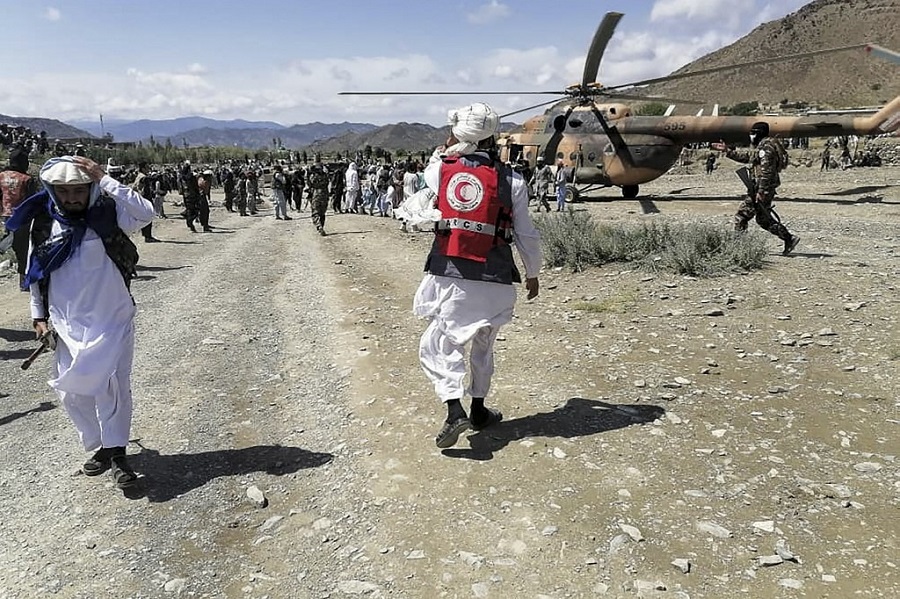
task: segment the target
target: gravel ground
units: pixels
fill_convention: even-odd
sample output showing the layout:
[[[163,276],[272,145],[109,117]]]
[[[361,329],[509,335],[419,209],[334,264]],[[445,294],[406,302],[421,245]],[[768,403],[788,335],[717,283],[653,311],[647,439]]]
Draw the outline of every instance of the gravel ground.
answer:
[[[503,409],[503,424],[468,436],[443,453],[432,442],[444,415],[416,361],[417,339],[424,326],[409,313],[429,235],[403,234],[392,220],[350,215],[328,218],[329,237],[319,238],[307,219],[240,218],[214,208],[212,234],[192,234],[177,220],[159,222],[156,235],[169,243],[141,245],[142,267],[133,289],[139,307],[135,370],[134,466],[144,475],[140,492],[126,498],[106,477],[86,478],[77,470],[84,458],[71,425],[45,384],[47,357],[24,374],[18,366],[33,347],[26,301],[9,276],[0,289],[0,335],[6,340],[0,370],[3,409],[0,413],[0,597],[286,597],[706,597],[894,597],[899,595],[900,473],[895,457],[900,447],[898,299],[900,167],[829,172],[797,167],[785,173],[779,212],[802,240],[794,257],[782,258],[775,238],[768,267],[747,275],[700,280],[610,266],[577,274],[546,268],[539,299],[520,303],[517,316],[498,339],[497,374],[489,403]],[[670,220],[729,224],[740,185],[725,165],[709,177],[686,170],[645,185],[642,201],[591,201],[573,206],[608,221]]]

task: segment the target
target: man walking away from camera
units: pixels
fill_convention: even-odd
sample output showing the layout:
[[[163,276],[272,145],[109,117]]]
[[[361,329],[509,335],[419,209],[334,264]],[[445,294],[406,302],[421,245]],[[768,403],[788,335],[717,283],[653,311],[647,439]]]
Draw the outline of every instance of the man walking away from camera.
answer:
[[[14,229],[26,224],[41,213],[50,215],[47,231],[33,229],[27,274],[23,286],[31,292],[31,312],[36,333],[43,339],[56,334],[55,364],[50,385],[55,390],[77,430],[84,449],[94,454],[82,467],[84,474],[92,477],[110,470],[118,488],[132,487],[138,479],[125,458],[132,416],[131,374],[134,349],[135,304],[128,288],[138,260],[137,249],[127,235],[153,221],[154,207],[138,193],[105,174],[100,165],[86,158],[65,156],[48,160],[39,172],[46,189],[28,198],[15,210],[7,225]]]
[[[138,173],[131,187],[142,196],[146,200],[153,204],[155,192],[153,179],[149,175],[149,166],[147,162],[143,161],[138,163]],[[146,243],[160,242],[152,236],[152,221],[140,230]]]
[[[7,168],[0,172],[0,201],[2,201],[2,219],[4,223],[9,219],[14,209],[26,199],[37,192],[37,181],[27,173],[29,165],[28,152],[19,145],[15,145],[10,148]],[[12,235],[12,246],[16,258],[20,285],[24,279],[26,272],[30,223],[26,226],[22,226],[14,232],[6,232]]]
[[[434,193],[441,220],[435,225],[435,238],[425,265],[426,273],[416,293],[413,306],[415,314],[431,321],[420,340],[419,353],[420,362],[439,398],[447,406],[447,417],[435,439],[438,448],[448,448],[456,443],[460,434],[471,427],[478,431],[501,421],[502,415],[499,410],[487,408],[484,403],[494,370],[493,346],[500,328],[512,319],[517,292],[513,284],[522,280],[513,258],[512,245],[516,246],[525,265],[528,300],[539,295],[538,272],[541,265],[540,237],[528,214],[528,192],[525,181],[496,157],[495,136],[499,127],[499,116],[489,105],[477,103],[449,112],[451,136],[442,152],[425,170],[426,185]],[[470,345],[469,367],[470,383],[468,390],[463,386],[467,371],[466,345]],[[467,391],[473,399],[468,417],[461,402]]]
[[[754,218],[759,226],[780,238],[784,244],[782,255],[788,255],[793,251],[801,239],[791,234],[781,222],[773,207],[773,203],[777,188],[780,184],[779,172],[788,166],[788,155],[780,140],[769,137],[769,125],[765,122],[757,122],[751,127],[750,134],[751,150],[737,150],[721,142],[712,143],[712,147],[717,150],[724,151],[727,158],[750,165],[755,182],[753,195],[749,194],[741,203],[735,217],[735,230],[745,231],[750,220]]]

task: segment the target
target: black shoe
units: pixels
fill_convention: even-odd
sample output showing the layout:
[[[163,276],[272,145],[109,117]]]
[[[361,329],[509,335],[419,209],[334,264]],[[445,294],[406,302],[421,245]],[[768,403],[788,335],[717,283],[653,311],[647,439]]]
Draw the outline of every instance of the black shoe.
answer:
[[[471,423],[467,417],[461,417],[451,422],[445,422],[435,439],[436,446],[442,449],[449,448],[456,444],[460,435],[471,427]]]
[[[789,239],[784,241],[784,248],[782,254],[785,256],[789,255],[795,248],[798,244],[800,240],[799,236],[792,235]]]
[[[145,244],[146,243],[156,243],[161,241],[153,237],[148,237],[144,239]]]
[[[284,216],[283,219],[283,220],[288,221],[293,220],[293,218],[288,216]]]
[[[94,455],[84,463],[81,470],[87,476],[97,476],[107,471],[111,465],[111,460],[113,453],[113,448],[106,448],[104,447],[94,453]]]
[[[203,230],[203,232],[210,233],[208,232],[212,232],[212,228],[208,227],[204,227]]]
[[[137,484],[138,477],[132,468],[128,464],[126,455],[123,452],[122,454],[113,456],[110,464],[111,475],[116,487],[120,489],[127,489],[132,487]]]
[[[472,411],[470,415],[470,420],[473,431],[479,431],[502,422],[503,417],[502,413],[498,410],[491,408],[485,408],[484,411]]]
[[[276,216],[275,219],[278,220],[283,220],[283,218],[279,216]]]
[[[197,233],[197,231],[195,227],[191,224],[192,225],[188,225],[188,227],[193,233]]]

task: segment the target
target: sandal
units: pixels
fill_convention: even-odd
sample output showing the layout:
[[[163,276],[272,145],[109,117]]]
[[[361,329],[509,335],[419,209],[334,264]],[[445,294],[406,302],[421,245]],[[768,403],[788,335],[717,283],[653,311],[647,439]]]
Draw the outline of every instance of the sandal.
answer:
[[[136,484],[138,479],[137,475],[131,468],[128,463],[125,455],[116,455],[111,460],[111,474],[116,487],[120,489],[126,489],[132,487]]]
[[[95,452],[93,456],[84,463],[81,469],[83,474],[87,476],[96,476],[105,472],[110,468],[112,455],[112,448],[108,448],[104,447]]]
[[[469,419],[465,417],[461,417],[451,422],[445,422],[442,428],[435,439],[437,447],[442,449],[451,447],[456,444],[460,435],[471,426]]]
[[[478,417],[473,413],[470,418],[472,429],[476,431],[479,431],[502,422],[503,416],[499,410],[491,408],[485,408],[485,414]]]

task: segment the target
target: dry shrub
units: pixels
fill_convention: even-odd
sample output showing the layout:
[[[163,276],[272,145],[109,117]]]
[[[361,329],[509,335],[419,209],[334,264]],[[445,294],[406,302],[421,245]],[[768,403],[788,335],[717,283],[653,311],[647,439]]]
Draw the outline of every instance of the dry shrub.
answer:
[[[768,253],[763,239],[755,233],[736,234],[732,231],[704,223],[682,224],[656,221],[634,225],[607,224],[599,225],[585,212],[566,211],[557,215],[538,216],[535,222],[541,233],[545,263],[552,267],[565,266],[577,272],[589,267],[617,262],[628,263],[638,268],[653,271],[666,271],[688,276],[711,277],[763,268]]]

